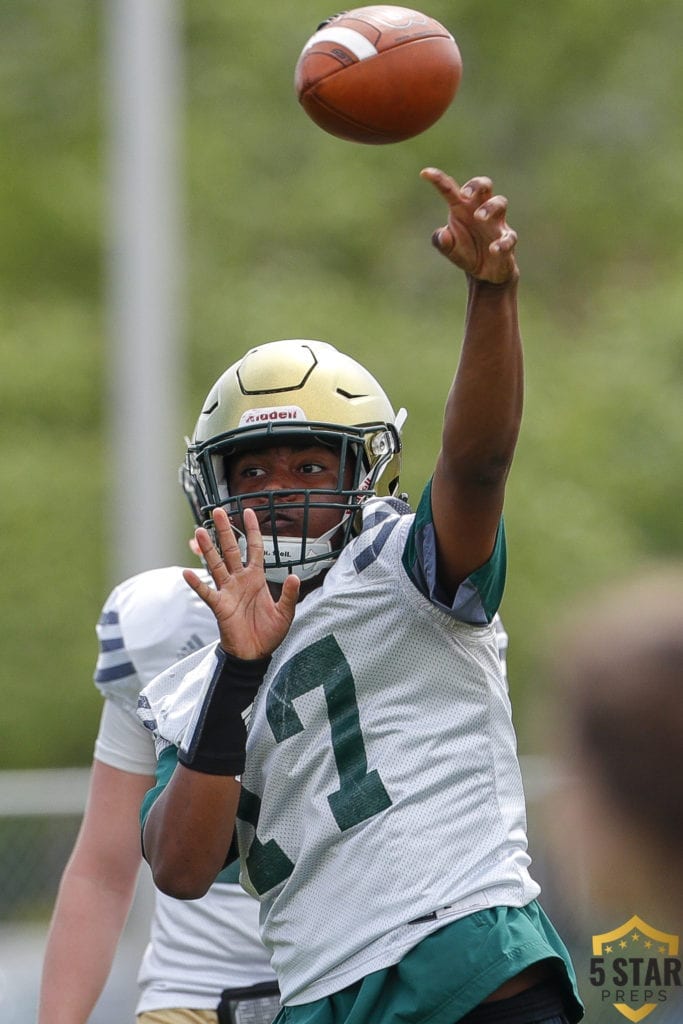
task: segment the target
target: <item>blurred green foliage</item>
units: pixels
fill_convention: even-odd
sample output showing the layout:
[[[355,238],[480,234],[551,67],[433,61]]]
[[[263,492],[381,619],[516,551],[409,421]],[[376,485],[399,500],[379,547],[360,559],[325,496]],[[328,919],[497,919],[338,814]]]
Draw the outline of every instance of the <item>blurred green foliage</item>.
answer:
[[[407,405],[404,485],[415,499],[435,457],[445,394],[456,362],[464,310],[464,282],[429,246],[430,233],[443,220],[441,201],[418,176],[422,165],[440,165],[461,180],[485,172],[510,199],[510,221],[518,229],[528,388],[525,421],[506,503],[511,568],[503,612],[511,637],[510,674],[522,749],[533,746],[539,651],[559,608],[586,588],[653,558],[682,554],[683,202],[681,198],[683,65],[680,60],[683,8],[677,0],[619,0],[474,4],[434,0],[425,10],[452,28],[462,50],[465,72],[455,104],[426,134],[397,146],[362,147],[328,137],[305,118],[293,95],[293,70],[301,45],[330,10],[308,0],[290,4],[205,1],[182,9],[185,95],[182,116],[188,363],[184,416],[190,430],[202,398],[216,375],[250,344],[281,337],[321,337],[360,359],[381,379],[396,405]],[[84,0],[49,5],[19,0],[0,9],[0,121],[4,166],[0,182],[0,363],[3,498],[0,508],[3,740],[0,763],[5,768],[88,763],[100,701],[90,681],[96,650],[94,623],[113,580],[107,579],[105,423],[107,130],[102,9]],[[178,538],[177,561],[185,561],[184,538]]]

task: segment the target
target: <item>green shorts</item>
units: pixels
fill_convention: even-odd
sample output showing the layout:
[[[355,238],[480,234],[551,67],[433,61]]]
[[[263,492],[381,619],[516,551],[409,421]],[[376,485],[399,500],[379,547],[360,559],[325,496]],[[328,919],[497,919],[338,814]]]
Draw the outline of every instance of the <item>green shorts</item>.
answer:
[[[428,936],[406,954],[398,964],[372,973],[334,994],[306,1004],[282,1007],[275,1024],[397,1024],[454,1024],[505,982],[532,964],[544,960],[556,965],[558,985],[564,1001],[567,1018],[573,1024],[583,1018],[583,1007],[577,990],[575,973],[567,950],[538,903],[534,901],[523,908],[498,907],[477,912],[447,925]]]

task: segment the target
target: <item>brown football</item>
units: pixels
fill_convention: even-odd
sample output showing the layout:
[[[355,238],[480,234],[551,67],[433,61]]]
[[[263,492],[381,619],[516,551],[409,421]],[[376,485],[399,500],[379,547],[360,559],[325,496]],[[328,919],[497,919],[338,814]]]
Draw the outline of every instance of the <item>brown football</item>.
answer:
[[[295,89],[299,101],[308,115],[320,128],[342,139],[369,144],[380,144],[400,142],[423,132],[439,119],[453,100],[462,77],[462,61],[459,49],[451,33],[437,21],[417,11],[398,6],[376,5],[346,11],[323,22],[304,46],[295,69]]]

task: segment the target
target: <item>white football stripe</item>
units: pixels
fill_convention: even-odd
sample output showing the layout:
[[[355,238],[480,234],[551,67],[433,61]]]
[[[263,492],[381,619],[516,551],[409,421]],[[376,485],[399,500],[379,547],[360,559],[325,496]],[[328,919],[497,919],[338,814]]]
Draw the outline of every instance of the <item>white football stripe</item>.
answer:
[[[359,60],[363,60],[378,54],[375,46],[363,35],[358,31],[341,26],[337,27],[331,26],[321,30],[313,35],[308,41],[303,50],[307,50],[319,42],[328,41],[342,45],[353,54]]]

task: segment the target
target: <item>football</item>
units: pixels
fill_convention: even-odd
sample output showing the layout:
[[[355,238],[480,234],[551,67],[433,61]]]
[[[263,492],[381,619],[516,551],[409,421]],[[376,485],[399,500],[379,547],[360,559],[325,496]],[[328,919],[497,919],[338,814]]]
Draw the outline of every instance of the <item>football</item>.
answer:
[[[346,11],[323,22],[305,44],[295,68],[295,87],[298,100],[312,121],[329,133],[342,139],[367,144],[396,143],[418,135],[436,122],[451,104],[461,80],[462,62],[460,51],[451,33],[436,20],[417,11],[398,6],[376,5]]]

